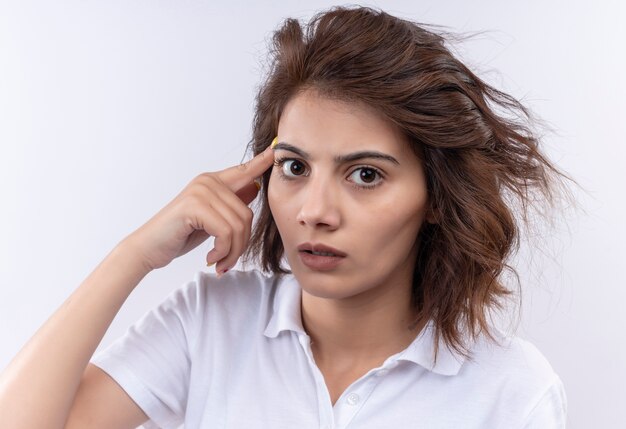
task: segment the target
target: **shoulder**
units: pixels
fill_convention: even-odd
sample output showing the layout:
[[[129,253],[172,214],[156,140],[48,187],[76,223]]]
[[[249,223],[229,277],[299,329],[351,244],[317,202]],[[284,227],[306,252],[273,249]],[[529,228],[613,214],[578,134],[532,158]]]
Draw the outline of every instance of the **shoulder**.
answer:
[[[218,320],[223,321],[225,317],[231,320],[238,319],[242,321],[255,317],[260,312],[268,312],[281,276],[269,275],[265,274],[258,269],[245,271],[233,270],[228,272],[219,278],[213,273],[197,272],[193,280],[185,284],[174,293],[173,301],[177,307],[183,306],[185,312],[191,314],[196,323],[204,324],[212,320],[214,325]]]
[[[276,284],[279,278],[273,275],[267,275],[259,270],[255,270],[244,271],[234,270],[230,271],[219,278],[213,273],[201,272],[197,272],[193,280],[188,282],[176,292],[200,303],[204,303],[206,299],[214,299],[218,298],[231,300],[246,299],[253,299],[262,295],[269,293]]]
[[[494,328],[494,334],[497,344],[482,335],[472,347],[472,365],[479,367],[483,370],[496,373],[501,376],[518,378],[522,376],[530,381],[537,380],[544,380],[554,374],[553,368],[542,352],[531,342],[515,335],[507,335]]]
[[[566,408],[566,400],[564,388],[561,380],[546,357],[534,344],[527,340],[514,335],[507,335],[498,330],[493,330],[497,343],[482,337],[473,345],[471,359],[465,362],[459,374],[475,381],[480,380],[481,390],[490,395],[504,408],[514,405],[526,419],[542,410],[550,407],[553,419],[563,418]]]

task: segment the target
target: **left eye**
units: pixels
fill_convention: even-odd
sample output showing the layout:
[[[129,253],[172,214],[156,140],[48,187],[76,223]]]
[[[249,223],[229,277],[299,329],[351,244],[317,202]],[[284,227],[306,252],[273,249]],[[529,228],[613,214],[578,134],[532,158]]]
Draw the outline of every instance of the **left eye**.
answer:
[[[377,177],[380,174],[374,168],[368,167],[357,168],[349,177],[358,185],[368,186],[376,182]]]

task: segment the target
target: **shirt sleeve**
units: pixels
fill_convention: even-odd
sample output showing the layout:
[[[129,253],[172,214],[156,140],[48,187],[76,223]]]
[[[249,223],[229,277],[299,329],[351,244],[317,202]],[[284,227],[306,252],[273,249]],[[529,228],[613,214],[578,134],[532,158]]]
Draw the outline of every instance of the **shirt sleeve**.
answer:
[[[565,429],[567,418],[567,400],[563,384],[558,375],[555,375],[553,381],[545,392],[541,397],[526,419],[523,429]]]
[[[176,429],[183,423],[188,394],[191,364],[190,353],[196,333],[196,317],[198,310],[198,290],[199,276],[196,281],[190,282],[173,292],[158,306],[146,314],[128,329],[124,335],[93,358],[91,362],[112,377],[129,395],[146,414],[151,419],[142,426],[146,429],[162,428],[167,429]]]

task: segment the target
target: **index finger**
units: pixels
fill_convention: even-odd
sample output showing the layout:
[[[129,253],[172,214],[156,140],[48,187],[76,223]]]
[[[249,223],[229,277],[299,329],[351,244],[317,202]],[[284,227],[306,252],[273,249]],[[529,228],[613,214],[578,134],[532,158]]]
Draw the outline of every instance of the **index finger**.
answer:
[[[232,190],[236,192],[259,177],[274,164],[274,154],[273,147],[276,141],[275,138],[271,145],[267,147],[264,151],[260,153],[245,163],[222,170],[217,173],[218,177]]]

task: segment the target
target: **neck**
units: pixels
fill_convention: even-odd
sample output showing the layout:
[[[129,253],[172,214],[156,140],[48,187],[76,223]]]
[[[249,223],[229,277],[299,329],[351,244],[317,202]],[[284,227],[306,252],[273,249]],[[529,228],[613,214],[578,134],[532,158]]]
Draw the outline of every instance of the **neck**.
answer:
[[[363,294],[340,300],[320,298],[302,291],[302,320],[304,328],[312,340],[312,349],[318,364],[342,366],[359,365],[375,361],[381,363],[390,356],[403,350],[410,344],[425,325],[425,321],[415,322],[415,312],[411,306],[411,283],[405,285],[391,284],[386,287],[372,288]]]

